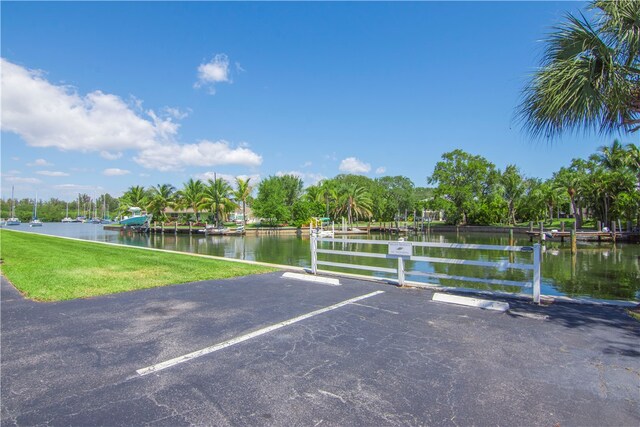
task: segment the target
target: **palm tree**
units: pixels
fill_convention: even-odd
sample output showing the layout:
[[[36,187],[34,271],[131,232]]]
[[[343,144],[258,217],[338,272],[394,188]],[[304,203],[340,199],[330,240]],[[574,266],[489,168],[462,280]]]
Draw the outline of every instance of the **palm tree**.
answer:
[[[578,203],[579,196],[580,196],[583,189],[583,174],[581,169],[577,170],[563,167],[553,175],[553,180],[556,184],[556,188],[565,190],[569,198],[573,212],[575,216],[576,226],[579,229],[582,225],[582,210]]]
[[[605,135],[620,131],[635,132],[640,129],[640,0],[623,1],[593,1],[589,8],[595,11],[593,22],[589,22],[584,16],[578,18],[570,14],[566,17],[567,22],[556,27],[556,31],[548,38],[541,66],[523,91],[523,100],[517,108],[517,115],[528,132],[535,137],[555,137],[569,130],[597,130]]]
[[[185,208],[192,208],[196,216],[196,221],[199,221],[199,211],[205,204],[204,195],[205,187],[202,181],[191,178],[184,185],[182,189],[177,192],[178,200],[179,205]]]
[[[626,149],[616,138],[610,146],[602,146],[598,148],[599,153],[593,155],[594,160],[598,161],[603,166],[609,170],[618,170],[624,168],[629,162],[629,157]]]
[[[145,207],[148,202],[148,194],[143,186],[131,186],[123,195],[120,199],[120,210],[119,214],[121,215],[125,212],[131,207]]]
[[[216,226],[218,226],[220,220],[224,221],[227,212],[235,207],[235,204],[229,199],[232,189],[228,182],[220,178],[216,178],[213,180],[209,179],[208,184],[204,191],[204,199],[211,208],[211,211],[215,213],[216,222]]]
[[[508,209],[508,220],[509,224],[516,224],[516,206],[525,191],[524,180],[518,169],[515,165],[508,165],[505,169],[504,173],[501,173],[500,182],[504,191],[503,197],[507,203]]]
[[[175,206],[175,187],[170,184],[161,184],[151,187],[150,192],[150,200],[147,206],[147,210],[153,213],[154,217],[161,218],[162,220],[166,220],[165,208]]]
[[[325,211],[326,217],[329,217],[330,209],[330,203],[335,203],[338,199],[338,197],[335,186],[335,182],[331,180],[323,180],[320,184],[320,189],[317,201],[325,204]]]
[[[371,197],[364,187],[359,186],[354,183],[344,185],[340,190],[337,208],[337,214],[346,214],[350,226],[352,225],[354,217],[356,219],[362,217],[369,217],[373,214],[371,210],[372,204]]]
[[[243,224],[246,228],[246,202],[248,198],[251,194],[253,188],[250,184],[251,178],[243,179],[239,177],[236,177],[236,183],[237,189],[232,193],[235,199],[242,202]]]

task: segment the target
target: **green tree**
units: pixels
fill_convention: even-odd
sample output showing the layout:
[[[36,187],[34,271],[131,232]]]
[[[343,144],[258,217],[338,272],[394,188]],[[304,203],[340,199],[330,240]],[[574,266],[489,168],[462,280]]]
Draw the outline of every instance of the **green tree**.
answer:
[[[621,131],[636,132],[640,127],[640,0],[623,1],[592,1],[589,8],[594,12],[591,22],[583,16],[579,18],[570,14],[566,16],[566,22],[560,24],[546,41],[546,47],[541,66],[523,91],[523,99],[516,112],[527,131],[534,136],[554,137],[571,130],[594,130],[607,134]]]
[[[154,218],[158,218],[162,221],[166,221],[167,217],[165,211],[166,208],[176,206],[175,199],[175,192],[176,190],[174,186],[170,184],[160,184],[151,187],[149,193],[149,202],[147,205],[147,210],[153,214]]]
[[[234,209],[236,205],[231,201],[230,197],[232,193],[231,185],[224,179],[216,177],[214,180],[209,179],[208,184],[205,188],[203,194],[203,199],[212,213],[214,213],[216,226],[220,226],[221,222],[225,221],[228,213]]]
[[[520,200],[525,190],[524,184],[524,180],[518,169],[515,165],[508,165],[500,177],[500,183],[503,188],[503,195],[508,207],[508,224],[516,224],[516,207]]]
[[[348,223],[351,227],[355,219],[371,217],[371,199],[370,195],[365,188],[353,183],[348,184],[344,184],[339,190],[338,204],[336,213],[339,215],[343,214],[347,216]]]
[[[120,199],[120,215],[124,214],[130,207],[146,207],[148,203],[148,193],[143,186],[131,186],[123,195]],[[91,202],[89,197],[85,195],[81,195],[81,200],[83,203],[85,212],[85,216],[90,217],[91,215]]]
[[[183,208],[189,208],[193,209],[197,221],[199,221],[199,211],[206,206],[205,195],[205,186],[201,180],[195,180],[191,178],[184,184],[182,189],[177,191],[178,205]]]
[[[584,161],[579,159],[573,159],[571,167],[562,167],[558,172],[554,173],[552,178],[556,185],[556,188],[565,190],[568,196],[575,219],[577,228],[582,227],[583,217],[582,207],[580,202],[585,193],[585,183],[587,179],[587,175]]]
[[[251,178],[243,179],[239,177],[236,177],[236,189],[233,193],[233,195],[238,202],[239,200],[242,204],[243,220],[243,226],[246,226],[246,203],[252,192],[253,188],[250,184]]]
[[[495,190],[498,174],[493,164],[481,156],[472,155],[458,149],[442,155],[442,160],[437,163],[432,174],[427,181],[432,184],[436,184],[434,191],[434,196],[442,200],[440,204],[445,210],[447,221],[456,224],[467,224],[469,217],[482,218],[486,215],[474,215],[474,210],[479,209],[482,204]]]
[[[403,217],[410,211],[413,211],[415,204],[414,184],[409,178],[402,176],[386,176],[375,180],[375,183],[383,189],[383,196],[386,201],[385,208],[386,218],[390,212],[393,212],[392,216],[396,218]]]
[[[287,222],[291,220],[292,214],[291,210],[292,206],[287,204],[288,199],[291,195],[286,192],[284,180],[280,176],[271,176],[266,179],[262,180],[258,186],[258,190],[257,195],[253,203],[253,208],[254,214],[264,222],[270,225],[275,225]],[[288,183],[292,180],[286,180]]]

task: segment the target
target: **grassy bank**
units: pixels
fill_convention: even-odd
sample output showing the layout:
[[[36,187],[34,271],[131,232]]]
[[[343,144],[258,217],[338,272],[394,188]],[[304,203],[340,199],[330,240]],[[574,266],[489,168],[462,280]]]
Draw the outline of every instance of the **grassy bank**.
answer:
[[[41,301],[55,301],[95,296],[201,280],[226,278],[275,271],[267,267],[201,258],[191,256],[142,250],[134,248],[118,247],[67,240],[49,236],[0,230],[0,255],[2,259],[2,272],[26,297]]]

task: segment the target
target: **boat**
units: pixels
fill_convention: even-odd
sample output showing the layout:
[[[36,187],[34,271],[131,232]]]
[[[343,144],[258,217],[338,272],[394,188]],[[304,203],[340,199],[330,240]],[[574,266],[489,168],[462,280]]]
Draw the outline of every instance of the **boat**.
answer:
[[[98,216],[97,200],[94,195],[92,202],[91,202],[94,208],[93,209],[93,217],[88,220],[87,222],[93,224],[100,224],[101,220]]]
[[[205,234],[208,235],[227,235],[230,231],[230,229],[226,227],[219,227],[211,226],[205,228]]]
[[[69,204],[67,201],[66,210],[66,216],[60,221],[63,223],[70,223],[74,222],[74,220],[68,216],[68,212]]]
[[[143,213],[142,209],[138,207],[130,207],[129,210],[132,214],[130,216],[126,216],[120,219],[119,224],[120,224],[126,227],[142,227],[151,223],[152,218],[152,214]]]
[[[335,233],[334,226],[332,223],[332,227],[329,231],[328,227],[327,229],[330,218],[317,218],[315,217],[311,219],[310,226],[310,235],[314,237],[334,237]]]
[[[21,224],[21,220],[16,217],[15,216],[15,205],[14,190],[14,186],[12,186],[12,200],[11,217],[6,220],[6,225],[9,226],[16,226]]]
[[[108,217],[108,213],[106,207],[106,195],[103,195],[103,217],[100,221],[101,224],[109,224],[112,222],[110,218]]]
[[[39,227],[43,226],[43,224],[37,217],[37,207],[38,201],[37,192],[36,194],[36,198],[35,198],[33,214],[32,219],[29,224],[30,227]]]
[[[244,235],[246,232],[244,226],[239,226],[234,229],[231,229],[227,227],[217,227],[213,226],[206,227],[204,230],[205,235],[224,235],[235,236]]]

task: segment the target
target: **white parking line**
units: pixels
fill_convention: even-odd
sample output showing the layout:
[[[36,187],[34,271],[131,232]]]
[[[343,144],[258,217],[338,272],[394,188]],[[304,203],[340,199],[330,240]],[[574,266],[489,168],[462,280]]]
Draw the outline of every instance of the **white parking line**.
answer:
[[[142,376],[162,370],[214,352],[265,334],[281,328],[344,306],[368,298],[384,293],[384,291],[376,291],[371,293],[359,296],[297,317],[266,327],[258,330],[200,350],[143,368],[137,370],[138,375]]]

